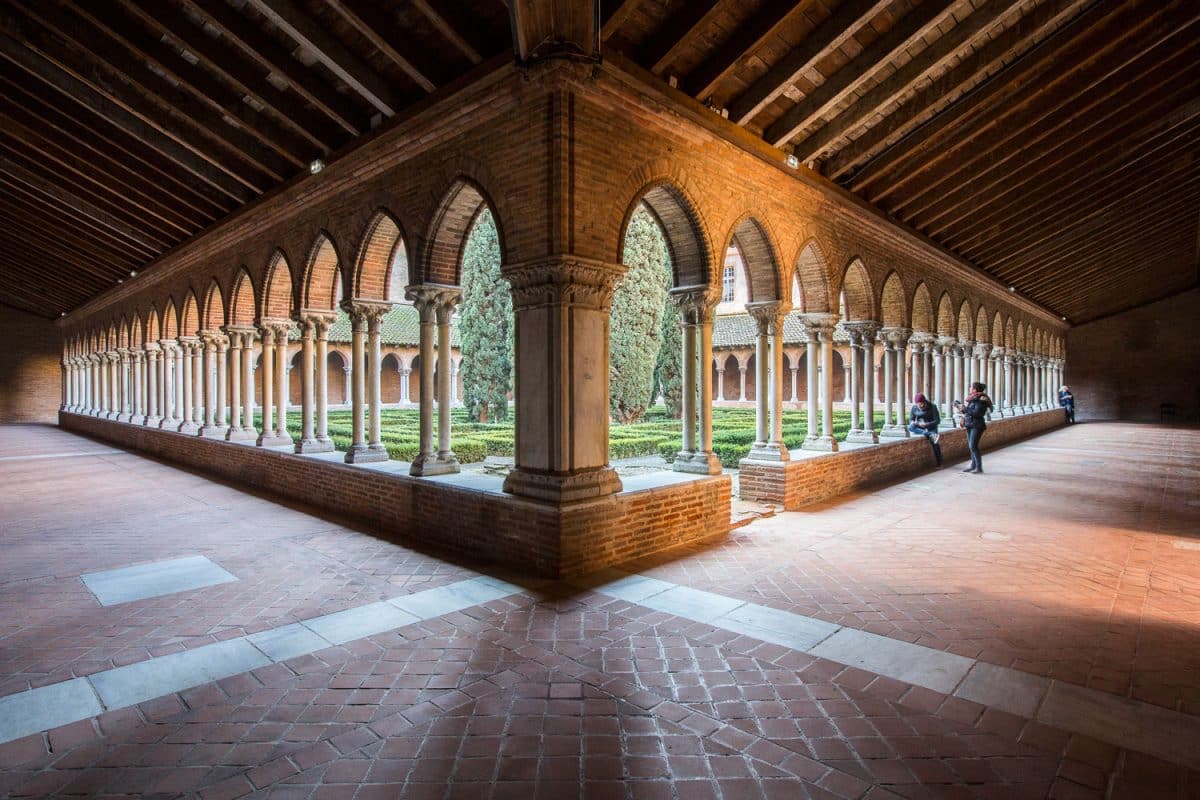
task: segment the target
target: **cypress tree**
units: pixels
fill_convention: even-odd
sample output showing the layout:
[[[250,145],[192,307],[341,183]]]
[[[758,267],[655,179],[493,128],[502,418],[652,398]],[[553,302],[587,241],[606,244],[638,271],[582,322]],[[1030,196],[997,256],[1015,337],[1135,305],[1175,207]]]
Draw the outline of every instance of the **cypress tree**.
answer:
[[[682,351],[682,339],[678,308],[668,299],[665,306],[662,322],[660,345],[654,372],[655,396],[661,396],[669,415],[674,418],[681,417],[682,381],[681,369]]]
[[[670,277],[669,257],[664,235],[657,221],[643,204],[632,215],[626,235],[623,262],[630,267],[615,291],[613,299],[610,338],[610,414],[615,421],[625,424],[635,422],[643,415],[650,402],[654,383],[654,371],[659,351],[663,317]]]
[[[496,227],[490,210],[485,208],[479,215],[468,235],[463,254],[462,275],[463,300],[460,306],[459,336],[462,360],[463,400],[471,419],[477,421],[503,421],[507,416],[508,407],[507,396],[510,390],[513,365],[513,315],[509,286],[501,277],[500,266],[501,257]]]

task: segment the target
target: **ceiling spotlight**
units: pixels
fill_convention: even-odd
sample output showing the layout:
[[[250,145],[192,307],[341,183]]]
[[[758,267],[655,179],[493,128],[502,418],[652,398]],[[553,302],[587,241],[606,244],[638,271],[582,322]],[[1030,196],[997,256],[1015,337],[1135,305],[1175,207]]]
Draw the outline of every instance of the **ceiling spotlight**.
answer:
[[[1061,319],[1063,322],[1067,321],[1067,318],[1064,316],[1062,316]]]
[[[66,312],[64,311],[62,312],[60,312],[60,317],[65,317]]]
[[[797,156],[793,154],[789,154],[786,158],[786,163],[788,167],[794,169],[798,169],[800,165],[800,162]]]
[[[1010,292],[1014,292],[1016,291],[1016,287],[1014,286],[1009,286],[1008,289]]]
[[[131,276],[129,277],[134,277],[137,275],[137,271],[135,270],[131,270],[129,274]]]
[[[118,284],[123,283],[123,279],[118,277],[116,281]]]
[[[325,169],[325,164],[322,159],[318,158],[312,160],[309,165],[309,172],[314,175]]]

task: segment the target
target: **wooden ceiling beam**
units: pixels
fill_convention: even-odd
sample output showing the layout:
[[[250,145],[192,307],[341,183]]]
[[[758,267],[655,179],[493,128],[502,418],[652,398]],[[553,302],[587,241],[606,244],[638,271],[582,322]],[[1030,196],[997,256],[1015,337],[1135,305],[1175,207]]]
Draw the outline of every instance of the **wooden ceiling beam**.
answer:
[[[973,130],[963,135],[975,145],[964,153],[956,141],[957,157],[940,156],[918,175],[898,176],[894,183],[876,195],[880,200],[893,192],[900,195],[888,208],[903,220],[913,215],[908,210],[929,196],[938,197],[961,182],[961,176],[967,169],[978,175],[978,165],[993,161],[1000,163],[1006,158],[1014,158],[1072,121],[1071,116],[1083,116],[1092,100],[1101,102],[1120,96],[1126,86],[1135,85],[1152,71],[1155,62],[1195,48],[1194,37],[1186,37],[1188,28],[1200,21],[1200,10],[1190,19],[1179,19],[1178,25],[1164,21],[1160,28],[1150,24],[1131,40],[1113,43],[1111,48],[1099,48],[1094,57],[1071,69],[1064,69],[1061,75]],[[917,181],[918,185],[905,193],[900,189]],[[1069,119],[1054,124],[1065,113]]]
[[[4,305],[17,310],[26,312],[32,315],[49,319],[57,318],[62,313],[73,307],[60,300],[51,303],[48,311],[44,298],[40,302],[34,299],[33,293],[10,292],[0,285],[0,305]]]
[[[607,41],[624,23],[636,8],[639,0],[602,0],[602,20],[601,37],[602,41]]]
[[[254,195],[240,180],[234,180],[223,170],[216,169],[211,163],[180,144],[110,97],[92,81],[100,80],[89,68],[85,73],[87,79],[50,60],[43,54],[30,49],[9,34],[14,32],[24,39],[25,31],[14,31],[12,25],[0,24],[0,56],[66,97],[76,102],[96,116],[150,147],[174,164],[219,191],[240,206]]]
[[[690,46],[696,35],[708,25],[719,10],[721,0],[692,0],[681,5],[648,39],[640,49],[638,60],[652,72],[659,74],[685,49]]]
[[[244,55],[272,73],[286,80],[290,88],[352,135],[356,136],[369,129],[368,115],[360,111],[353,103],[331,86],[324,82],[311,70],[293,57],[291,53],[223,0],[182,0],[190,10],[200,16],[230,42],[242,50]]]
[[[458,30],[447,18],[446,14],[442,10],[435,8],[431,0],[411,0],[412,4],[441,35],[473,64],[478,64],[482,62],[483,58],[479,52]]]
[[[1160,14],[1148,13],[1142,8],[1127,8],[1117,0],[1100,0],[1088,12],[1103,14],[1097,19],[1086,13],[1057,32],[982,87],[922,129],[921,135],[904,141],[864,166],[850,183],[854,191],[875,200],[883,199],[898,191],[897,182],[905,181],[912,173],[937,166],[996,127],[1002,118],[1024,108],[1051,85],[1059,85],[1076,71],[1091,67],[1119,47],[1119,43],[1152,28],[1160,36],[1162,27],[1154,28],[1155,21],[1162,18]],[[1183,0],[1169,0],[1168,10],[1178,12]],[[1081,24],[1081,20],[1093,21],[1091,25]]]
[[[845,0],[794,49],[769,68],[766,73],[729,104],[729,118],[744,125],[776,99],[805,72],[847,41],[857,30],[891,5],[890,0]]]
[[[830,120],[801,141],[793,143],[792,152],[802,161],[807,161],[821,154],[826,146],[856,128],[907,93],[915,83],[950,60],[960,56],[963,49],[973,46],[977,40],[999,25],[1006,23],[1021,10],[1021,5],[1010,0],[990,0],[977,9],[887,78],[869,90],[849,107],[840,111]],[[799,127],[806,127],[807,121]]]
[[[912,135],[953,102],[961,88],[1012,61],[1028,46],[1028,42],[1059,26],[1094,0],[1048,0],[1017,21],[1015,25],[981,46],[972,54],[906,102],[841,150],[825,165],[824,172],[830,178],[840,180],[905,137]],[[967,102],[969,97],[958,102]]]
[[[87,238],[83,234],[65,227],[57,227],[52,220],[21,204],[18,197],[10,199],[0,199],[0,208],[11,218],[18,221],[23,231],[35,231],[51,241],[67,245],[91,259],[91,263],[128,271],[136,268],[140,261],[109,247],[105,247]],[[123,264],[114,260],[123,256],[126,260]]]
[[[74,278],[66,276],[64,266],[87,273],[102,284],[109,284],[128,273],[129,268],[121,265],[116,265],[73,250],[67,246],[56,236],[48,237],[38,231],[21,226],[20,232],[4,230],[7,240],[3,250],[6,255],[39,252],[53,256],[55,267],[39,277],[42,282],[60,282],[64,285],[70,285]]]
[[[561,55],[578,58],[594,58],[599,56],[598,49],[600,34],[597,28],[601,0],[575,0],[571,2],[546,2],[542,0],[510,0],[508,6],[514,53],[517,60],[523,62]]]
[[[393,40],[385,34],[394,30],[395,26],[387,17],[382,8],[372,0],[360,3],[353,0],[325,0],[328,4],[360,34],[397,66],[425,93],[432,93],[437,87],[437,81],[434,80],[431,66],[418,66],[410,54],[403,53],[393,44]],[[392,102],[399,103],[399,97]]]
[[[0,172],[67,207],[89,218],[127,239],[155,253],[162,253],[163,243],[151,239],[142,231],[136,229],[113,214],[45,179],[15,162],[10,158],[0,156]]]
[[[774,146],[780,147],[818,120],[871,79],[874,74],[908,48],[913,46],[950,17],[957,0],[928,0],[906,14],[893,26],[819,86],[767,127],[763,137]]]
[[[187,15],[167,3],[156,3],[151,10],[131,0],[118,0],[128,13],[135,15],[145,24],[170,37],[177,45],[193,55],[203,67],[222,77],[233,89],[262,107],[277,121],[308,142],[307,150],[314,149],[321,154],[327,154],[343,142],[344,134],[331,119],[319,111],[312,111],[305,107],[300,95],[289,93],[274,86],[253,62],[225,37],[219,39],[209,35]]]
[[[703,102],[716,90],[719,84],[733,73],[738,64],[748,53],[755,52],[774,36],[778,35],[784,26],[803,5],[795,0],[768,0],[737,26],[728,38],[682,81],[683,91]]]
[[[246,5],[256,10],[298,44],[306,49],[331,72],[344,82],[358,95],[386,117],[393,117],[401,110],[401,103],[391,86],[364,61],[352,53],[332,35],[291,0],[247,0]]]
[[[1168,77],[1169,94],[1145,96],[1136,113],[1125,115],[1123,109],[1116,109],[1096,120],[1094,133],[1091,125],[1057,144],[1054,148],[1027,161],[1020,170],[997,176],[980,186],[970,184],[963,186],[964,199],[938,209],[944,213],[926,220],[916,219],[915,226],[955,249],[979,246],[987,241],[987,230],[994,226],[1013,229],[1013,222],[1032,213],[1041,219],[1048,218],[1061,198],[1075,197],[1077,187],[1083,187],[1100,177],[1122,173],[1176,140],[1173,132],[1192,121],[1197,112],[1195,101],[1181,103],[1181,99],[1200,85],[1200,81],[1190,81],[1182,90]],[[1085,189],[1080,196],[1089,196]]]
[[[75,178],[58,177],[62,182],[86,187],[95,199],[102,199],[112,213],[122,213],[133,217],[135,223],[145,223],[145,217],[152,217],[164,227],[150,226],[153,232],[158,234],[157,242],[160,252],[170,244],[195,232],[197,225],[187,218],[165,210],[159,200],[144,194],[135,183],[128,183],[110,171],[102,160],[85,158],[41,137],[37,132],[19,123],[14,117],[20,110],[0,116],[0,136],[8,136],[34,155],[25,157],[45,165],[55,164]],[[147,239],[152,231],[147,231]]]
[[[190,184],[177,180],[178,171],[164,169],[96,130],[85,130],[79,123],[25,90],[29,89],[13,83],[0,73],[0,99],[6,100],[6,112],[28,128],[42,131],[44,138],[100,162],[107,162],[112,169],[124,176],[120,181],[133,183],[146,193],[162,197],[164,205],[175,204],[179,215],[190,220],[195,227],[202,227],[230,210],[228,206],[220,206],[211,195],[198,191],[200,184]]]

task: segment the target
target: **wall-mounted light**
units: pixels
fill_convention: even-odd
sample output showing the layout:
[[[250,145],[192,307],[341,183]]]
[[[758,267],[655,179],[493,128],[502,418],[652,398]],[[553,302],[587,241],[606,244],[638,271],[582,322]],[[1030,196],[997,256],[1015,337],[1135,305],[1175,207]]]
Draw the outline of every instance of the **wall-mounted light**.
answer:
[[[800,162],[797,156],[793,154],[789,154],[786,158],[786,163],[788,167],[794,169],[798,169],[800,165]]]
[[[325,164],[322,159],[318,158],[312,160],[309,165],[309,172],[314,175],[325,169]]]

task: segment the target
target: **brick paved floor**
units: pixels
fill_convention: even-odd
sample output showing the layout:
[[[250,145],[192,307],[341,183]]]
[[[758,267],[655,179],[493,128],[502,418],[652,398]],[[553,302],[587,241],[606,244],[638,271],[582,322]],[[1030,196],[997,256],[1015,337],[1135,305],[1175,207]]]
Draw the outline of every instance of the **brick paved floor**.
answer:
[[[521,593],[0,745],[0,796],[544,798],[1200,798],[1200,773],[1086,736],[573,586],[534,584]],[[1149,702],[1190,716],[1200,714],[1200,564],[1199,431],[1113,424],[1081,425],[985,456],[989,474],[981,478],[948,470],[862,496],[754,522],[720,545],[626,565],[631,571]],[[46,427],[0,427],[0,452],[17,455],[97,453],[50,459],[0,460],[0,695],[469,578],[484,568],[447,562],[180,470]],[[84,573],[200,553],[237,575],[238,582],[102,608],[78,579]]]

